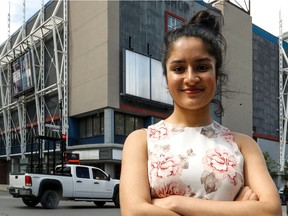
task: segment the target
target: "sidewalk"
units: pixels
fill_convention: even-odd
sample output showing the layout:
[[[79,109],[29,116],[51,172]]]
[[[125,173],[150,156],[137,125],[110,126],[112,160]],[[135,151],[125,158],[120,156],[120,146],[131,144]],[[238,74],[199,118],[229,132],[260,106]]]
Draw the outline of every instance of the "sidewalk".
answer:
[[[4,184],[0,184],[0,191],[7,191],[8,185]]]

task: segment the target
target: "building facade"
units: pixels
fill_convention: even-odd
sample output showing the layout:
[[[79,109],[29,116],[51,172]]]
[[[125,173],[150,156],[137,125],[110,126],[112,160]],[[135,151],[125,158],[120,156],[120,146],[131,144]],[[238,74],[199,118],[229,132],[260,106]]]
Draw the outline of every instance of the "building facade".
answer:
[[[0,46],[1,73],[4,80],[10,74],[6,85],[10,87],[1,90],[0,128],[1,132],[0,155],[0,165],[7,169],[2,183],[7,182],[9,172],[31,170],[39,168],[49,172],[45,164],[52,158],[60,163],[61,135],[66,134],[66,151],[79,154],[81,163],[98,166],[117,179],[120,175],[122,149],[126,136],[134,130],[145,127],[169,116],[173,108],[173,102],[166,87],[161,67],[161,43],[165,32],[187,20],[199,10],[210,9],[216,14],[222,12],[225,20],[223,32],[228,44],[225,68],[229,77],[229,85],[221,98],[225,111],[222,117],[214,116],[215,120],[235,131],[241,132],[254,137],[259,143],[263,151],[269,151],[275,160],[279,160],[279,146],[277,130],[279,117],[278,104],[278,47],[277,38],[252,24],[252,19],[249,13],[228,2],[221,1],[213,6],[202,1],[174,1],[170,0],[154,1],[62,1],[49,1],[43,8],[42,21],[37,27],[42,33],[51,19],[51,27],[48,33],[40,35],[40,41],[34,38],[34,45],[31,35],[36,35],[37,31],[33,29],[37,20],[36,15],[27,22],[23,39],[16,44],[20,30],[11,36],[10,47]],[[26,91],[21,90],[15,97],[12,86],[18,81],[16,70],[12,67],[25,53],[29,54],[34,70],[30,73],[35,75],[33,88]],[[19,53],[6,61],[8,54],[18,44],[24,46],[22,41],[29,41],[29,46],[21,49]],[[32,163],[36,158],[42,162],[37,164]],[[49,137],[56,138],[56,142],[49,140]],[[51,156],[55,148],[56,156]],[[5,94],[10,95],[7,102]],[[36,140],[40,137],[46,138]]]

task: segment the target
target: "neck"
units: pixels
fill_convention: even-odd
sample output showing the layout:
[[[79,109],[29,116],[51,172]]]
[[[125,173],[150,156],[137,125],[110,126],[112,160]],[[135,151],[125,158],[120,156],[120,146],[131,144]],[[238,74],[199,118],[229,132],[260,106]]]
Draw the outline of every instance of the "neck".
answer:
[[[210,124],[213,120],[210,114],[210,110],[209,105],[207,108],[199,110],[185,110],[175,107],[173,112],[171,116],[167,118],[167,120],[165,121],[178,125],[192,127],[197,127],[204,126]]]

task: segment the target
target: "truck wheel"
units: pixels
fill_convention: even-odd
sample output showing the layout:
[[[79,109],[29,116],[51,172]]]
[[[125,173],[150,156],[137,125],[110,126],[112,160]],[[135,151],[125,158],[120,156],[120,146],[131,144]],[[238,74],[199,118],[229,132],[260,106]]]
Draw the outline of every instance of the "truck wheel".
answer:
[[[119,191],[115,196],[113,200],[114,203],[116,208],[120,208],[120,204],[119,195]]]
[[[58,207],[59,201],[59,196],[57,192],[53,190],[48,190],[44,192],[41,197],[41,204],[43,208],[48,209],[53,209]]]
[[[99,207],[103,207],[104,206],[106,202],[104,201],[93,201],[96,206]]]
[[[22,200],[25,205],[29,207],[34,207],[40,202],[38,198],[34,197],[22,197]]]

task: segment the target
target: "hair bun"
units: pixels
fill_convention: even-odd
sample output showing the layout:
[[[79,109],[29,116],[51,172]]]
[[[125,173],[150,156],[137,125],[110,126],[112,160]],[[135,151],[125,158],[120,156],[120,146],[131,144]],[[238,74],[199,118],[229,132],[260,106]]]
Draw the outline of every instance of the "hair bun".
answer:
[[[191,18],[187,24],[190,25],[199,25],[203,27],[208,28],[215,31],[215,33],[219,33],[220,29],[220,24],[222,24],[223,20],[223,18],[221,21],[221,16],[216,17],[218,16],[211,14],[211,12],[206,10],[205,11],[201,11],[197,13]]]

